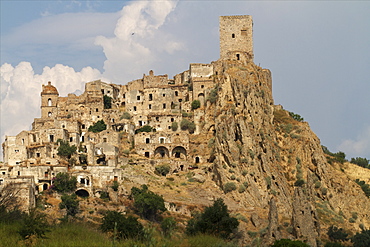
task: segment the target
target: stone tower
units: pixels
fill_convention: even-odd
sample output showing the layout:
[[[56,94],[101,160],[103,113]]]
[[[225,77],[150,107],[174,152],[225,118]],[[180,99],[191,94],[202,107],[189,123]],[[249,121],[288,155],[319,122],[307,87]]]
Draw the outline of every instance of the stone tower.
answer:
[[[41,118],[52,118],[56,116],[57,114],[57,103],[59,94],[56,88],[52,85],[51,86],[51,82],[48,82],[48,85],[42,85],[41,100]]]
[[[238,16],[220,16],[220,21],[219,25],[220,31],[220,59],[245,60],[253,60],[253,25],[252,16],[246,15],[242,15]]]

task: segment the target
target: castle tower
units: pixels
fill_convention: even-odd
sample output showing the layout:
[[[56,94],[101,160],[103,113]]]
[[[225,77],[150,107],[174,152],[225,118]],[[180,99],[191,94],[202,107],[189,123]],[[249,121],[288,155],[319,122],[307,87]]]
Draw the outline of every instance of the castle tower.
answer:
[[[56,88],[52,85],[50,81],[49,80],[48,85],[42,85],[41,100],[41,118],[55,118],[57,113],[57,103],[59,94]]]
[[[253,25],[252,16],[246,15],[242,15],[240,16],[220,16],[219,22],[220,34],[220,58],[223,59],[242,60],[246,59],[249,60],[253,60],[254,55],[253,52]]]

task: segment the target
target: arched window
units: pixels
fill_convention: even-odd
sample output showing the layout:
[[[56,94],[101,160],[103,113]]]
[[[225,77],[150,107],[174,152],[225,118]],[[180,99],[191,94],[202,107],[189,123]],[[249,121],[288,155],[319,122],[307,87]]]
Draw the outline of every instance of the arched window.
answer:
[[[52,106],[52,101],[50,97],[48,100],[48,106]]]

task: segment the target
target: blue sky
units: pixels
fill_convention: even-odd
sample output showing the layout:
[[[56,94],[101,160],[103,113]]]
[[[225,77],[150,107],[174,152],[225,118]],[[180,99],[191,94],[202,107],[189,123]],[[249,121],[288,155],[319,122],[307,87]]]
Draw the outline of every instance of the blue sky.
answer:
[[[0,55],[1,77],[1,142],[5,135],[15,135],[24,129],[29,129],[34,117],[39,117],[39,98],[41,86],[51,80],[62,96],[74,92],[82,92],[85,82],[100,78],[108,82],[124,84],[131,80],[140,78],[152,68],[156,74],[167,74],[171,77],[176,74],[188,69],[189,63],[208,63],[219,58],[218,19],[219,15],[252,15],[254,22],[254,43],[255,63],[271,70],[273,77],[273,92],[275,104],[281,104],[286,109],[302,115],[321,140],[331,151],[344,151],[348,157],[370,157],[370,44],[370,2],[366,1],[180,1],[1,1],[1,51]]]

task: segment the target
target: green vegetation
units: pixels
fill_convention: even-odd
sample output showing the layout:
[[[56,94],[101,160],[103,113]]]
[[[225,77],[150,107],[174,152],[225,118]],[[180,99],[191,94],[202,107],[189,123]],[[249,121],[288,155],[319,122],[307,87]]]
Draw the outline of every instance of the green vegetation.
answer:
[[[123,113],[120,118],[121,120],[124,119],[130,120],[131,119],[131,115],[127,112],[123,112]]]
[[[218,88],[215,88],[211,90],[209,96],[208,95],[207,100],[211,102],[211,103],[215,103],[217,101],[218,95]]]
[[[118,191],[119,185],[120,184],[116,181],[113,181],[113,185],[111,187],[114,191]]]
[[[328,158],[328,162],[331,163],[334,161],[337,162],[344,164],[343,163],[348,160],[345,159],[346,154],[345,153],[340,151],[336,153],[334,153],[330,152],[328,148],[324,146],[322,146],[323,152],[328,155],[332,157]]]
[[[56,191],[60,193],[68,193],[73,191],[76,190],[77,186],[77,181],[76,177],[72,176],[71,176],[67,173],[58,173],[54,179],[53,177],[53,184],[51,188]]]
[[[364,192],[366,196],[370,198],[370,185],[365,183],[365,181],[362,181],[358,179],[355,180],[355,181],[359,186],[360,184],[361,188]]]
[[[362,230],[362,232],[361,233],[357,233],[353,236],[351,240],[353,243],[353,247],[369,247],[370,245],[370,230]]]
[[[351,161],[350,162],[359,166],[370,169],[370,165],[369,164],[370,160],[369,160],[365,158],[357,157],[355,158],[351,158]]]
[[[238,220],[234,217],[230,217],[227,207],[221,198],[219,198],[214,202],[212,206],[205,208],[204,212],[197,216],[189,220],[186,229],[186,233],[189,235],[195,235],[199,233],[209,234],[220,237],[225,239],[229,238],[232,233],[236,230],[239,224]]]
[[[122,239],[126,239],[130,238],[135,239],[141,239],[144,233],[144,229],[142,225],[136,217],[130,216],[125,217],[121,212],[113,211],[107,211],[104,216],[102,223],[100,227],[103,232],[109,232],[113,234],[113,238]]]
[[[164,236],[167,237],[171,237],[171,236],[173,232],[176,228],[177,223],[173,217],[168,217],[163,219],[160,225],[161,228]]]
[[[195,123],[190,121],[186,119],[182,119],[181,123],[180,121],[180,126],[181,130],[188,130],[190,134],[191,133],[195,133],[194,132],[196,128]]]
[[[104,121],[105,120],[100,120],[98,121],[87,129],[89,130],[87,131],[91,132],[96,133],[100,132],[104,130],[106,130],[107,126]]]
[[[237,188],[234,182],[228,182],[224,184],[223,189],[225,193],[227,193],[237,189]]]
[[[176,122],[172,122],[171,127],[172,130],[175,131],[178,129],[178,123]]]
[[[103,98],[104,105],[104,109],[111,109],[112,105],[112,97],[108,96],[109,95],[104,95]]]
[[[305,121],[303,120],[305,119],[298,114],[292,113],[294,112],[289,112],[289,114],[293,119],[297,121],[301,122]]]
[[[329,227],[327,234],[330,240],[335,242],[342,241],[347,241],[348,239],[348,233],[347,233],[341,228],[339,228],[333,225]]]
[[[70,216],[74,217],[79,211],[79,202],[77,199],[77,198],[76,194],[74,194],[68,195],[66,194],[61,197],[62,201],[59,205],[59,208],[62,209],[66,209],[66,216]]]
[[[192,110],[198,109],[199,108],[201,104],[199,100],[194,100],[191,104]]]
[[[151,220],[155,220],[161,210],[163,212],[167,210],[166,209],[164,205],[164,201],[163,197],[158,195],[151,191],[150,191],[146,185],[142,185],[141,189],[134,187],[131,190],[131,196],[134,200],[134,206],[136,210],[140,215],[146,219]]]
[[[49,228],[49,224],[47,223],[46,216],[45,214],[39,212],[35,209],[32,209],[29,214],[26,214],[21,222],[21,226],[18,232],[23,239],[25,239],[29,238],[33,235],[38,238],[44,238],[46,233],[50,231]]]
[[[165,176],[169,173],[170,169],[170,165],[166,164],[162,164],[164,165],[159,165],[155,167],[155,171],[159,174],[163,176]]]
[[[57,154],[62,158],[66,159],[70,159],[72,155],[76,153],[77,147],[74,145],[70,146],[69,142],[61,139],[58,139],[57,142],[59,145]]]
[[[140,128],[135,130],[135,134],[143,132],[150,132],[154,129],[150,126],[148,125],[146,125]]]

